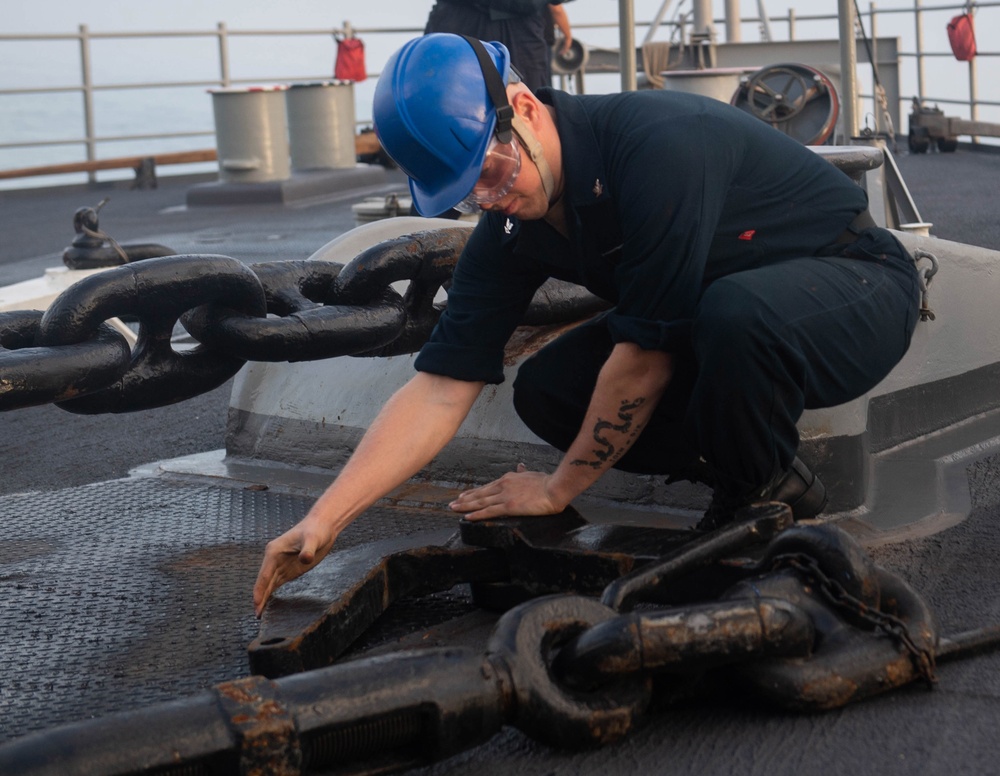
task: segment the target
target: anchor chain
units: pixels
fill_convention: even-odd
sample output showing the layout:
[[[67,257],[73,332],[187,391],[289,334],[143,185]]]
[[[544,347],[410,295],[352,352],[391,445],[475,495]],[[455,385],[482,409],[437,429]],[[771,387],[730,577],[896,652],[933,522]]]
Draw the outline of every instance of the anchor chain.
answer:
[[[434,298],[447,285],[470,230],[454,228],[414,233],[370,247],[345,265],[321,261],[289,261],[246,265],[230,257],[206,255],[159,256],[121,264],[81,280],[61,293],[42,317],[21,310],[0,315],[0,411],[50,402],[75,413],[127,412],[169,405],[211,390],[229,379],[248,361],[303,361],[345,356],[388,356],[415,352],[425,342],[445,307]],[[573,284],[551,280],[541,287],[523,319],[527,326],[576,322],[610,305]],[[131,351],[100,326],[107,320],[121,315],[139,321],[138,341]],[[200,345],[188,354],[173,350],[170,335],[179,322]],[[82,240],[95,240],[96,210],[84,208],[77,227]],[[402,296],[392,284],[409,282]]]
[[[337,768],[338,772],[385,773],[431,763],[484,742],[510,724],[546,745],[578,750],[616,742],[627,736],[653,703],[690,695],[707,672],[724,667],[741,675],[764,696],[798,710],[833,708],[904,684],[913,678],[895,648],[857,627],[857,616],[906,633],[908,627],[872,614],[871,603],[881,596],[893,608],[906,589],[877,568],[848,534],[832,526],[795,525],[768,541],[762,561],[744,563],[745,579],[718,598],[694,605],[621,613],[590,597],[569,594],[547,595],[518,604],[500,617],[482,653],[463,646],[411,650],[358,659],[273,680],[256,677],[220,684],[209,692],[141,710],[88,720],[23,738],[0,748],[0,771],[35,776],[50,773],[50,751],[72,752],[78,772],[100,774],[193,772],[210,764],[221,773],[301,773]],[[685,564],[690,571],[702,566],[706,553],[698,552]],[[853,611],[847,619],[830,615],[846,601]],[[785,548],[816,547],[817,558]],[[817,661],[824,664],[819,674],[802,670]],[[922,617],[922,606],[903,607],[911,615]],[[828,589],[831,602],[816,587]]]
[[[673,688],[709,670],[730,664],[764,695],[780,705],[801,710],[833,708],[903,684],[920,676],[931,688],[935,682],[936,632],[928,609],[906,583],[875,564],[846,533],[831,526],[794,525],[770,540],[761,561],[738,561],[729,554],[739,548],[735,532],[724,555],[707,543],[631,576],[646,589],[628,586],[629,596],[621,596],[622,585],[610,583],[603,600],[624,603],[657,597],[665,584],[681,582],[682,573],[701,569],[710,553],[717,564],[742,567],[746,577],[713,600],[687,600],[668,608],[643,608],[593,624],[551,652],[549,679],[590,693],[631,676],[666,674],[672,678]],[[763,527],[779,516],[772,511],[777,505],[761,504],[745,527]],[[912,662],[912,672],[900,664],[900,647]],[[871,634],[872,630],[887,634],[897,649]]]

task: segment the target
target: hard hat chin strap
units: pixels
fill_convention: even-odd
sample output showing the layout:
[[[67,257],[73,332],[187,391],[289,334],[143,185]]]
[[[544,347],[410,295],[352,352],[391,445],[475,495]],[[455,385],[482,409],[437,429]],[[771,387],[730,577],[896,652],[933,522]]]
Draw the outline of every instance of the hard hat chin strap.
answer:
[[[551,203],[555,193],[555,186],[554,177],[543,152],[542,146],[528,126],[515,114],[512,120],[513,129],[538,171],[545,194],[548,202]]]
[[[476,55],[485,83],[488,93],[497,115],[497,122],[494,132],[500,143],[509,143],[511,135],[511,120],[513,116],[513,109],[506,96],[506,88],[503,80],[480,40],[467,35],[461,35],[469,43]]]
[[[481,41],[471,36],[462,35],[474,51],[482,71],[489,96],[497,115],[497,122],[494,133],[500,143],[509,143],[511,138],[511,128],[516,133],[538,171],[547,200],[551,203],[555,192],[554,177],[539,142],[532,132],[516,114],[510,104],[506,94],[506,87],[500,74],[487,53]]]

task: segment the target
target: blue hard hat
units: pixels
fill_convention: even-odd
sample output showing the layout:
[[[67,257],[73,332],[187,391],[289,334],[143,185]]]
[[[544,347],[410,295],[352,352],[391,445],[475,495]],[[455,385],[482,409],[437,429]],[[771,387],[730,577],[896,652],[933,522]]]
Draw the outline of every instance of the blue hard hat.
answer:
[[[431,216],[443,213],[460,202],[470,193],[478,178],[497,123],[497,111],[491,98],[477,54],[469,40],[454,34],[434,33],[411,40],[390,58],[377,83],[374,96],[373,117],[376,134],[386,152],[408,176],[415,207],[421,215]],[[507,48],[499,42],[481,44],[506,86],[510,76],[510,57]]]

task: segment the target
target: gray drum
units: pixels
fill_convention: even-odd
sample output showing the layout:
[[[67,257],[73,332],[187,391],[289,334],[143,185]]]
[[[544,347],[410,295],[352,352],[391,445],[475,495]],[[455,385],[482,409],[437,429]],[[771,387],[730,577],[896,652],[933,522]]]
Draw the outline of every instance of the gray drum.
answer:
[[[212,95],[220,178],[227,183],[276,181],[288,179],[290,175],[288,130],[284,94],[286,85],[234,87],[209,90]]]
[[[356,164],[355,134],[354,127],[355,108],[353,82],[336,81],[291,84],[285,94],[292,166],[296,170],[331,168],[353,168]]]

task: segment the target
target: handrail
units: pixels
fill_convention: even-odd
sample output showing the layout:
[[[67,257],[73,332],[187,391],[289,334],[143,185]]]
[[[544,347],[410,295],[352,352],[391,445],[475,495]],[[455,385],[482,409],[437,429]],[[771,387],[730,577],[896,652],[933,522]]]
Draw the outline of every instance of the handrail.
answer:
[[[214,30],[170,30],[123,32],[117,31],[97,32],[81,24],[77,33],[1,33],[0,43],[32,41],[78,41],[80,46],[81,83],[34,87],[0,88],[0,96],[66,93],[80,92],[84,99],[83,133],[81,137],[0,142],[0,150],[53,146],[84,145],[88,162],[96,161],[98,144],[120,141],[208,137],[215,135],[213,129],[171,132],[162,131],[128,135],[97,135],[93,94],[100,92],[192,87],[223,87],[261,83],[270,79],[232,77],[228,43],[231,38],[329,36],[345,31],[335,28],[297,29],[231,29],[221,21]],[[94,83],[90,62],[90,44],[96,40],[166,39],[196,37],[218,39],[218,72],[211,78],[191,80],[119,83]],[[919,85],[917,93],[922,101],[968,105],[974,120],[979,106],[999,107],[1000,102],[978,99],[975,62],[969,63],[970,99],[928,98],[923,88],[922,65],[926,58],[949,57],[950,52],[924,51],[921,29],[922,18],[928,14],[964,10],[967,4],[956,2],[933,6],[924,5],[921,0],[912,0],[913,5],[908,7],[877,8],[871,1],[869,11],[861,15],[873,30],[878,17],[891,14],[913,14],[917,23],[916,52],[899,52],[900,60],[916,59]],[[787,24],[789,40],[796,40],[796,27],[799,23],[836,20],[836,14],[798,14],[790,8],[786,16],[768,16],[771,24]],[[417,35],[423,30],[410,27],[352,27],[353,33],[360,36]],[[306,74],[269,80],[315,81],[330,78],[328,74]],[[574,24],[575,30],[616,28],[617,22]],[[974,3],[977,10],[1000,7],[1000,0],[985,0]],[[1000,53],[980,51],[979,57],[996,58]],[[759,18],[741,18],[742,23],[759,23]],[[653,22],[637,22],[638,27],[651,27]]]
[[[147,155],[140,155],[46,165],[7,170],[0,170],[0,179],[48,175],[116,169],[138,169],[150,161],[154,166],[159,165],[184,164],[217,160],[217,149],[203,149],[199,150]]]

